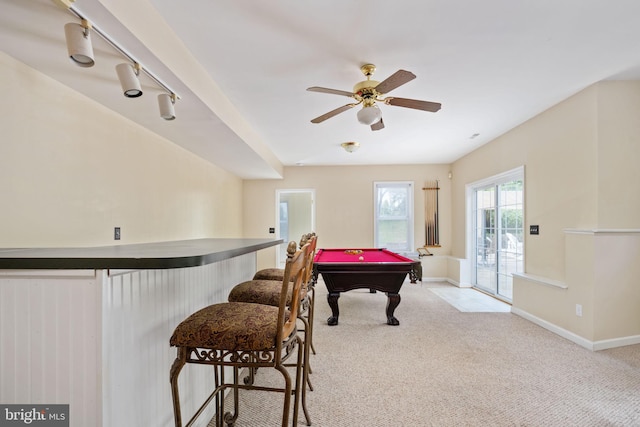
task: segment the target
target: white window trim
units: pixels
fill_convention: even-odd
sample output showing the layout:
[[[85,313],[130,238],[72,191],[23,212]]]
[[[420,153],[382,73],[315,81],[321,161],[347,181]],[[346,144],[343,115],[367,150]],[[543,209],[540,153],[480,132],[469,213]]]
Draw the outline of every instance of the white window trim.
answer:
[[[409,188],[409,201],[408,205],[409,219],[408,218],[409,225],[408,247],[406,251],[400,251],[403,253],[408,253],[413,251],[414,245],[414,221],[415,223],[414,200],[415,196],[414,191],[414,181],[375,181],[373,185],[374,217],[373,221],[374,225],[374,247],[379,247],[377,239],[378,233],[378,210],[377,189],[379,185],[407,185]]]

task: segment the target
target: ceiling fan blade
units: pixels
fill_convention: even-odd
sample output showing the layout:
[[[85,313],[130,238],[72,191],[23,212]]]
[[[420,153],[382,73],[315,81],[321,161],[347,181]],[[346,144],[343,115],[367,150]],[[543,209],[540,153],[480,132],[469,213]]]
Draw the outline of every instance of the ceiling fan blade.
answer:
[[[314,86],[315,87],[311,87],[307,88],[307,91],[317,92],[324,93],[332,94],[341,95],[349,97],[353,97],[354,93],[341,90],[339,90],[326,88]]]
[[[390,97],[384,100],[385,104],[390,105],[403,107],[421,110],[431,112],[436,112],[441,109],[441,104],[439,103],[410,99]]]
[[[375,88],[380,94],[385,94],[398,87],[416,78],[416,76],[411,72],[404,70],[399,70],[377,85]]]
[[[352,104],[347,104],[322,115],[310,121],[313,123],[320,123],[334,116],[352,108],[356,106],[358,104],[356,104],[350,103]]]
[[[379,121],[371,125],[371,130],[374,131],[380,130],[384,128],[384,125],[382,117]]]

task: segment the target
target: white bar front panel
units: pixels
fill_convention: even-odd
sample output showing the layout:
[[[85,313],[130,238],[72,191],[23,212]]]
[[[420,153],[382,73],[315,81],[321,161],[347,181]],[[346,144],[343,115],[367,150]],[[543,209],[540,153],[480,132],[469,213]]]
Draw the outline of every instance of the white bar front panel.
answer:
[[[0,402],[7,404],[70,404],[70,426],[75,427],[106,427],[173,426],[173,411],[169,379],[169,370],[177,351],[169,346],[169,340],[175,326],[190,314],[207,305],[225,301],[230,290],[235,285],[252,277],[256,267],[256,252],[198,267],[159,270],[7,271],[0,272]],[[202,366],[186,366],[180,375],[180,389],[184,415],[189,417],[212,390],[212,371]],[[200,418],[198,425],[205,426],[212,415],[211,411]]]

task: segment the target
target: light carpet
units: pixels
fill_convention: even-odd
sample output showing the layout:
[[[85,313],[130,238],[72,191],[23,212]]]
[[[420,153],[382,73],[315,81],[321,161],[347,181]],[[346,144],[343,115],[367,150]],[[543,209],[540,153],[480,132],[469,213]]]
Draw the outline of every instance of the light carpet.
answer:
[[[387,326],[385,316],[386,296],[382,293],[371,294],[366,290],[351,291],[340,296],[340,324],[328,327],[326,320],[330,314],[324,285],[320,281],[317,291],[314,345],[318,354],[311,356],[313,391],[308,393],[308,405],[314,427],[453,426],[640,426],[640,345],[595,352],[585,349],[509,312],[460,312],[431,290],[453,288],[445,283],[404,284],[401,293],[402,300],[395,313],[400,322],[400,326]],[[280,426],[282,394],[245,391],[241,393],[240,413],[237,426]],[[262,384],[282,384],[282,378],[274,369],[258,371],[257,380]],[[301,410],[298,425],[305,425]]]

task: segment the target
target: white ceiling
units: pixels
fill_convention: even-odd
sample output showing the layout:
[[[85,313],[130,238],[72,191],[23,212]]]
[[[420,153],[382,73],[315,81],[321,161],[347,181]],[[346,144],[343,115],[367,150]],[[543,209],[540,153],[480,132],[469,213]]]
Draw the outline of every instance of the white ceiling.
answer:
[[[79,19],[50,0],[0,0],[0,45],[6,53],[242,178],[278,178],[284,165],[330,165],[450,163],[591,84],[606,79],[640,79],[640,1],[636,0],[395,0],[249,1],[175,0],[77,0],[72,7],[106,33],[181,97],[176,104],[177,119],[169,123],[159,118],[155,95],[162,92],[146,75],[141,77],[145,94],[139,99],[124,98],[113,67],[124,59],[94,33],[93,40],[97,66],[87,69],[73,66],[66,56],[63,25]],[[381,81],[401,68],[413,72],[418,78],[392,91],[390,95],[442,103],[442,110],[432,113],[388,105],[381,106],[385,129],[375,132],[356,121],[356,107],[317,125],[309,120],[350,102],[346,97],[305,91],[310,85],[349,91],[363,78],[359,67],[367,62],[378,66],[373,79]],[[347,153],[339,147],[344,141],[357,141],[362,145],[356,153]]]

